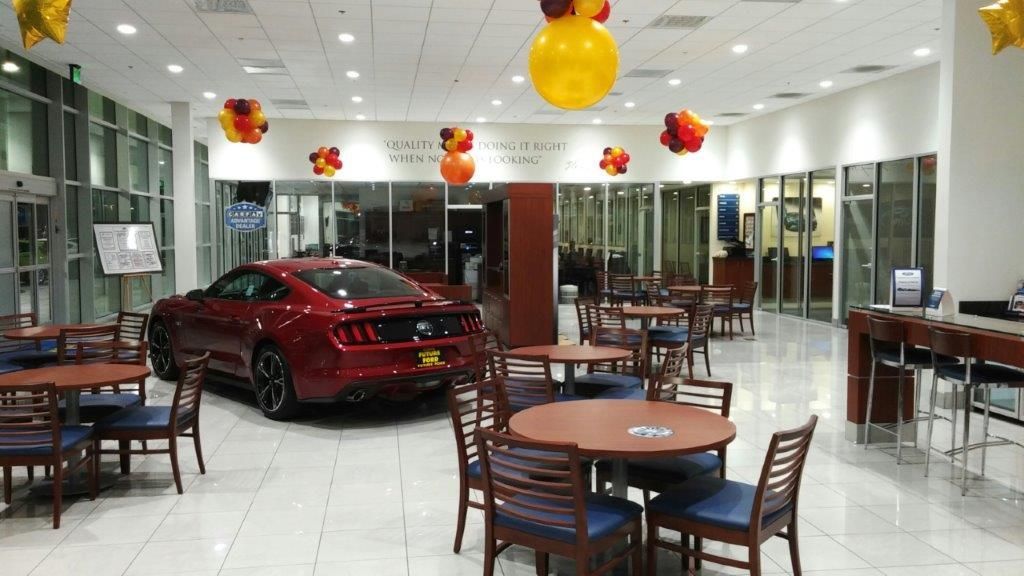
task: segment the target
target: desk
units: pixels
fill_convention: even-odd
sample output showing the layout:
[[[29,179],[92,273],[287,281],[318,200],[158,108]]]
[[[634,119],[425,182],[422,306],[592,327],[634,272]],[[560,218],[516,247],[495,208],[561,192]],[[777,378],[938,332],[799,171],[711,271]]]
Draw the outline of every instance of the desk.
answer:
[[[551,362],[564,363],[564,378],[565,392],[570,395],[575,394],[575,364],[591,365],[625,360],[632,356],[632,351],[621,348],[581,345],[560,346],[556,345],[545,345],[518,348],[511,351],[514,353],[526,355],[547,357]]]
[[[847,417],[846,436],[850,441],[862,438],[862,431],[857,431],[864,425],[871,363],[867,318],[871,316],[904,322],[906,341],[910,344],[929,347],[929,327],[933,327],[972,334],[975,358],[1024,368],[1024,323],[963,314],[940,319],[924,319],[919,312],[915,314],[851,307],[849,318],[847,400]],[[896,388],[897,372],[893,368],[878,366],[872,420],[879,423],[895,421],[897,392]],[[905,381],[904,398],[913,398],[914,378],[909,374]],[[906,403],[904,418],[912,418],[915,407]]]

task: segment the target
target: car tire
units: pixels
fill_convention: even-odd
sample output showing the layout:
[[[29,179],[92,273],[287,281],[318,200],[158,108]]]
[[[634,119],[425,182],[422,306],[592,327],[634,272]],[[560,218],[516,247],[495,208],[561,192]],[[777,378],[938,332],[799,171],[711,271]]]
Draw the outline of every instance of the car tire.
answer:
[[[179,368],[175,360],[172,340],[169,330],[163,322],[155,322],[150,333],[149,353],[153,371],[161,380],[170,381],[178,380]]]
[[[287,420],[298,414],[300,407],[294,390],[290,368],[285,356],[276,346],[268,345],[259,349],[253,367],[252,381],[257,403],[266,417],[275,420]]]

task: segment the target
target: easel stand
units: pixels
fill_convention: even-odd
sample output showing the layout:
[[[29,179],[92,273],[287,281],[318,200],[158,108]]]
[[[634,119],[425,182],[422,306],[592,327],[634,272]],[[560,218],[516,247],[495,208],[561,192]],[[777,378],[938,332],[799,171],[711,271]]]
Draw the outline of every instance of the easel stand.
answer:
[[[121,310],[130,312],[134,310],[132,284],[134,280],[140,280],[144,289],[149,297],[146,301],[152,301],[153,292],[152,291],[152,274],[127,274],[121,276]]]

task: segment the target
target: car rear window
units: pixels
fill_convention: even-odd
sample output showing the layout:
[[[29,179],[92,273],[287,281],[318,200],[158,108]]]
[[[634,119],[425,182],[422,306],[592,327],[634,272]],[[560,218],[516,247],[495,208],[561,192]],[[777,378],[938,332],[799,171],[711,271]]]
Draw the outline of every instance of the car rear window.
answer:
[[[296,277],[332,298],[340,300],[416,296],[422,295],[422,291],[403,277],[388,269],[372,267],[312,269],[295,273]]]

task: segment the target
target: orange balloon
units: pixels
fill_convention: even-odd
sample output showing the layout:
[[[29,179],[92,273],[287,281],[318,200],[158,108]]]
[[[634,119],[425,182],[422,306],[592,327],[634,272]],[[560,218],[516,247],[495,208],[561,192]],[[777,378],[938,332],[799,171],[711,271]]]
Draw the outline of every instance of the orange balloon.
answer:
[[[696,124],[700,122],[700,118],[695,113],[687,109],[683,109],[679,114],[679,125],[688,124]]]
[[[440,166],[441,175],[446,182],[451,185],[462,185],[468,183],[472,178],[475,173],[475,161],[469,154],[461,152],[449,152],[442,158]]]
[[[703,138],[707,134],[709,130],[709,126],[703,123],[698,123],[693,125],[696,136]]]

